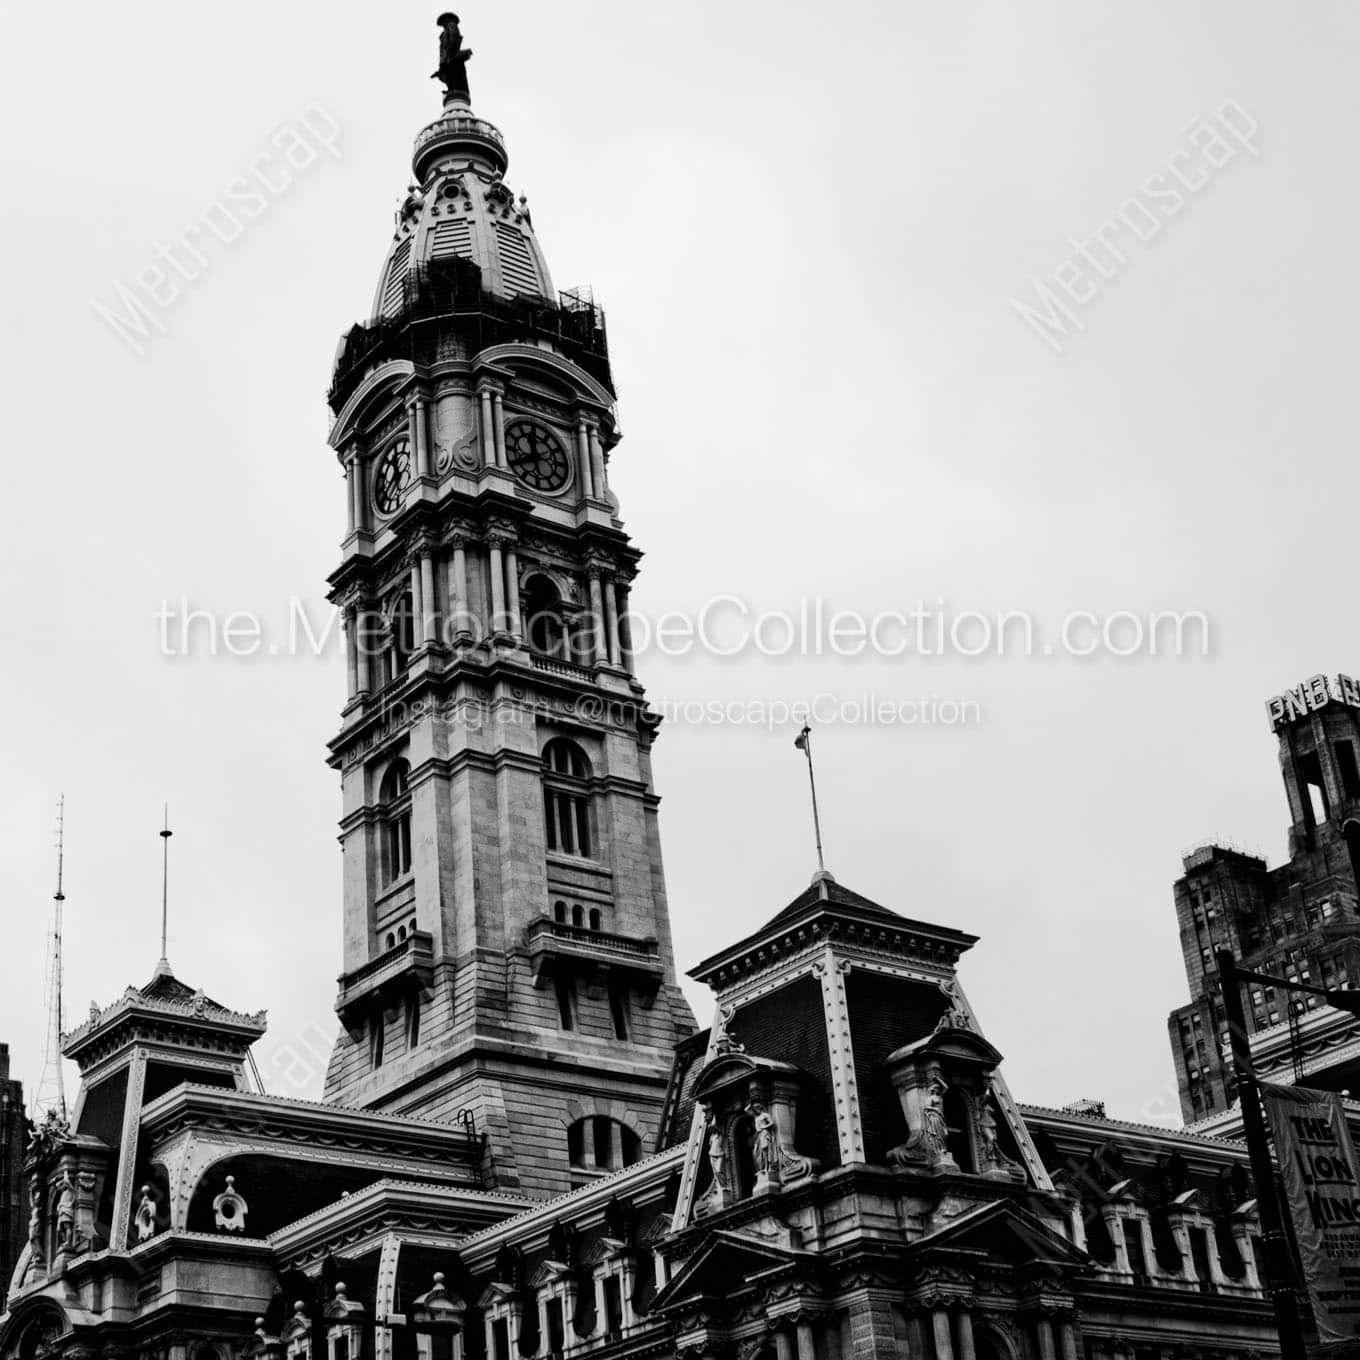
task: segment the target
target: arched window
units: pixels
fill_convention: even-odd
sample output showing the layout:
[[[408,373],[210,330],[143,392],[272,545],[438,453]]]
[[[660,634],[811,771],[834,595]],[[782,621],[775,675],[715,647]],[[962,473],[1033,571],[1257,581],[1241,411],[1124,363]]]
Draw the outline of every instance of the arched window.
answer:
[[[589,915],[589,928],[593,931],[598,932],[601,928],[601,914],[599,908],[591,908]]]
[[[562,738],[554,738],[547,743],[543,756],[544,802],[546,842],[549,851],[589,857],[591,853],[591,834],[589,810],[589,765],[584,753],[575,743]]]
[[[573,905],[572,910],[572,925],[577,928],[582,928],[584,920],[584,914],[582,905],[578,903]]]
[[[581,1118],[568,1127],[568,1148],[570,1164],[575,1168],[586,1170],[613,1170],[632,1165],[641,1158],[641,1141],[637,1133],[620,1121],[599,1115]]]
[[[397,942],[394,933],[389,931],[386,937],[386,947],[389,949],[393,948]]]
[[[546,576],[540,574],[532,577],[527,583],[522,597],[525,622],[525,633],[531,649],[546,656],[562,659],[570,659],[569,635],[563,612],[561,596],[557,588]]]
[[[554,919],[556,923],[565,924],[567,920],[567,911],[566,904],[560,900],[554,903]]]
[[[411,801],[409,789],[409,765],[405,759],[400,758],[392,762],[384,774],[379,793],[382,822],[382,850],[384,882],[390,884],[411,871]],[[404,926],[398,930],[399,937],[404,939]]]

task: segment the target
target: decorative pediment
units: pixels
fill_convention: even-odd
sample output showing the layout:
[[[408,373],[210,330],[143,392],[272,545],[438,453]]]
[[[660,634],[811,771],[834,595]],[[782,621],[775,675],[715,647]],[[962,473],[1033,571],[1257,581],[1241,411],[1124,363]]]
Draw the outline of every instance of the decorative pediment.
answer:
[[[1124,1178],[1117,1181],[1105,1191],[1106,1200],[1128,1203],[1147,1208],[1149,1201],[1148,1193],[1139,1182],[1131,1178]]]
[[[1078,1268],[1089,1264],[1089,1256],[1036,1217],[1008,1201],[995,1201],[951,1221],[947,1226],[916,1241],[909,1250],[910,1258],[922,1263],[933,1256],[956,1253],[977,1254],[990,1262],[1023,1265],[1046,1264],[1064,1268]]]
[[[581,1263],[584,1267],[591,1268],[616,1259],[627,1249],[628,1244],[621,1239],[603,1236],[596,1239],[581,1255]]]
[[[517,1301],[517,1291],[514,1286],[500,1281],[492,1280],[477,1299],[477,1307],[484,1310],[490,1309]]]
[[[901,1047],[891,1053],[886,1061],[889,1067],[906,1062],[933,1059],[955,1066],[975,1067],[986,1073],[994,1070],[1002,1060],[1000,1052],[979,1034],[970,1029],[949,1025],[937,1029],[928,1036]]]
[[[696,1078],[692,1096],[696,1102],[712,1101],[721,1093],[733,1087],[742,1086],[754,1080],[772,1077],[796,1078],[799,1071],[794,1065],[734,1051],[720,1055],[704,1067]]]
[[[650,1312],[663,1312],[705,1299],[724,1298],[751,1285],[761,1276],[788,1270],[814,1272],[820,1260],[814,1253],[790,1249],[736,1232],[718,1231],[681,1267],[653,1301]]]
[[[312,1323],[306,1312],[306,1304],[302,1301],[296,1301],[293,1314],[280,1332],[280,1340],[286,1347],[298,1342],[306,1342],[310,1336]]]
[[[1186,1212],[1208,1212],[1210,1208],[1208,1197],[1200,1190],[1196,1188],[1191,1188],[1174,1197],[1170,1202],[1168,1209]]]
[[[529,1287],[535,1289],[560,1282],[571,1274],[571,1268],[566,1263],[546,1258],[529,1276],[527,1282]]]

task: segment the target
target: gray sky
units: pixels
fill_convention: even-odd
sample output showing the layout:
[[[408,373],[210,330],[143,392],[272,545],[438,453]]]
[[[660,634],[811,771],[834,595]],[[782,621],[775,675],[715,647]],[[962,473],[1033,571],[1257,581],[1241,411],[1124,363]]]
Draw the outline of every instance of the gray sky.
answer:
[[[962,977],[1020,1099],[1047,1104],[1094,1095],[1124,1117],[1162,1119],[1176,1110],[1164,1016],[1185,997],[1170,892],[1184,850],[1217,834],[1279,859],[1287,820],[1264,699],[1318,670],[1355,670],[1350,522],[1357,489],[1350,342],[1355,322],[1355,6],[1216,3],[695,4],[466,2],[474,108],[501,128],[559,288],[589,281],[608,314],[625,438],[612,467],[627,526],[647,555],[634,603],[651,614],[738,595],[757,613],[815,597],[865,613],[946,599],[954,610],[1028,611],[1046,638],[1072,610],[1199,610],[1210,620],[1210,657],[641,658],[641,675],[657,702],[930,696],[977,702],[983,720],[966,728],[819,726],[816,743],[829,865],[843,882],[904,913],[979,933]],[[320,618],[345,519],[342,481],[325,443],[328,368],[342,329],[367,313],[417,131],[437,113],[435,5],[78,3],[9,12],[0,95],[5,185],[6,540],[0,566],[9,634],[0,873],[9,926],[0,1029],[26,1082],[38,1077],[55,797],[68,795],[67,1014],[147,980],[158,952],[160,803],[172,805],[172,961],[179,975],[233,1006],[271,1009],[260,1063],[272,1091],[315,1095],[340,962],[338,779],[323,763],[345,685],[341,658],[161,657],[155,615],[163,599],[285,623],[294,593]],[[793,726],[675,723],[656,748],[668,881],[682,967],[760,923],[802,889],[813,867],[805,778]],[[96,312],[209,210],[310,106],[334,122],[339,155],[316,154],[174,299],[139,357]],[[1122,261],[1071,311],[1081,324],[1055,352],[1012,308],[1074,259],[1071,241],[1111,224],[1228,101],[1260,127],[1143,241],[1121,227]]]

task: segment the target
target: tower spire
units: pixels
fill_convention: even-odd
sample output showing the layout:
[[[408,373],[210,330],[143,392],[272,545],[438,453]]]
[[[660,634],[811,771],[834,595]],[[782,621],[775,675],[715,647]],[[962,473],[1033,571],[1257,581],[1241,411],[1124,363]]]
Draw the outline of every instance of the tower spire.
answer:
[[[826,869],[824,859],[811,744],[811,727],[805,723],[795,740],[795,746],[804,752],[807,759],[809,777],[818,869],[812,880],[814,884],[822,884],[835,880]]]
[[[163,846],[162,912],[161,935],[161,952],[156,971],[157,975],[168,975],[172,972],[168,959],[168,849],[169,839],[173,834],[168,825],[168,803],[163,808],[163,829],[159,832]]]
[[[33,1116],[35,1124],[43,1116],[54,1116],[63,1122],[67,1115],[61,1048],[62,1026],[62,921],[65,896],[63,888],[64,866],[64,794],[58,800],[56,831],[57,871],[46,978],[48,1022],[43,1068],[34,1101]]]

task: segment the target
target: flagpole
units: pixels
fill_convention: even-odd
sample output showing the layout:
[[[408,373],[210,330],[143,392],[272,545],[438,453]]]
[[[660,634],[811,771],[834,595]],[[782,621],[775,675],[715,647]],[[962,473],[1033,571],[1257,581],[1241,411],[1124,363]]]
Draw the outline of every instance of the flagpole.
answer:
[[[825,868],[812,753],[811,748],[811,728],[805,724],[795,743],[804,753],[807,759],[809,776],[819,874],[825,874]]]

